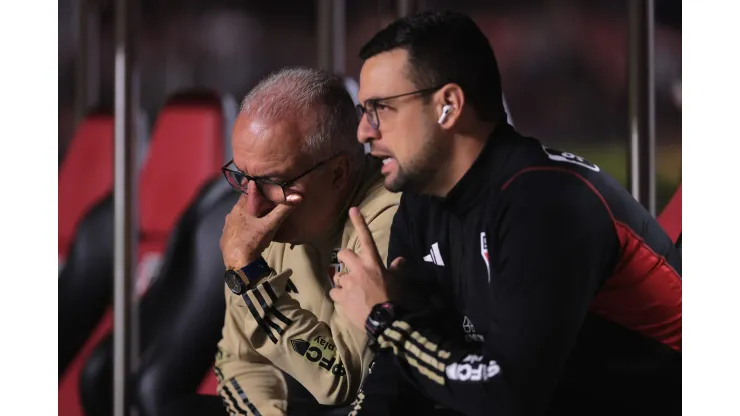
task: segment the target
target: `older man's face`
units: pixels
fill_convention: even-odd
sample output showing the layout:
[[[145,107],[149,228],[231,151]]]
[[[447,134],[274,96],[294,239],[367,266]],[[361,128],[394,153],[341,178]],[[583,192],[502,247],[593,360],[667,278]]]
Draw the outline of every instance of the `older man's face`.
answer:
[[[314,159],[301,152],[304,134],[299,124],[293,121],[266,122],[258,118],[240,115],[237,120],[233,131],[232,140],[234,163],[240,170],[248,175],[268,178],[273,182],[286,183],[310,169],[315,165]],[[300,193],[304,198],[299,207],[295,209],[283,223],[276,235],[275,241],[297,243],[309,239],[323,231],[331,225],[336,214],[335,209],[337,194],[332,172],[334,164],[328,163],[291,183],[286,189],[287,193]],[[248,190],[248,208],[251,215],[262,216],[274,208],[276,203],[268,199],[258,191],[254,183],[250,183]]]

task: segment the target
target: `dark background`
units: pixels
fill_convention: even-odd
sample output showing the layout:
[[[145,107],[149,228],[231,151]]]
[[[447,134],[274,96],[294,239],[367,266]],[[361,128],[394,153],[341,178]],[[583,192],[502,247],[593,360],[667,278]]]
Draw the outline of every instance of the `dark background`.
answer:
[[[610,0],[514,0],[484,1],[462,0],[427,0],[419,3],[426,9],[452,9],[468,13],[477,21],[494,46],[501,69],[505,93],[514,123],[523,133],[536,136],[552,146],[580,154],[591,159],[626,184],[627,158],[627,2]],[[142,15],[138,27],[138,59],[141,81],[141,105],[152,120],[168,95],[182,88],[194,86],[210,87],[233,94],[238,101],[264,74],[286,65],[317,66],[317,9],[315,1],[305,0],[142,0]],[[681,1],[656,1],[655,59],[658,213],[681,181],[681,113],[675,92],[681,78]],[[59,155],[60,161],[75,126],[75,55],[76,36],[75,1],[59,0]],[[360,47],[373,33],[396,17],[397,2],[388,0],[364,1],[347,0],[346,75],[357,78],[361,63],[356,54]],[[98,101],[107,105],[113,101],[113,68],[114,10],[112,0],[96,1],[101,19],[99,61],[100,77]]]

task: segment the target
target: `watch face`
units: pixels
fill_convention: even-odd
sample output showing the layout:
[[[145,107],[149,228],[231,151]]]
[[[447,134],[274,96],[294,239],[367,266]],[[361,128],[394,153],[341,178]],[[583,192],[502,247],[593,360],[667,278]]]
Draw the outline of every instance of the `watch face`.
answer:
[[[393,313],[392,307],[388,302],[383,304],[377,305],[373,308],[372,315],[375,320],[384,323],[392,319]]]
[[[393,320],[392,307],[388,302],[387,304],[376,305],[371,311],[365,323],[365,327],[369,334],[375,339]]]
[[[376,326],[380,325],[381,323],[385,321],[384,317],[386,317],[383,310],[378,308],[371,314],[372,318],[372,319],[375,323]]]
[[[239,295],[243,294],[245,290],[245,286],[243,282],[236,272],[230,270],[225,273],[225,281],[230,290],[235,294]]]

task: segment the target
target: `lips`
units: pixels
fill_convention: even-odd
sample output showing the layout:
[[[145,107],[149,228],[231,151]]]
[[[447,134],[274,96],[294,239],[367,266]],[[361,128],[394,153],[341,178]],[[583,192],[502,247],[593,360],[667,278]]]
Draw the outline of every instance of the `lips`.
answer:
[[[385,172],[387,167],[392,164],[395,160],[393,157],[388,155],[375,152],[370,152],[373,157],[382,161],[383,167],[382,171]]]
[[[374,157],[380,160],[384,160],[388,158],[392,158],[392,156],[385,154],[373,152],[369,153]]]

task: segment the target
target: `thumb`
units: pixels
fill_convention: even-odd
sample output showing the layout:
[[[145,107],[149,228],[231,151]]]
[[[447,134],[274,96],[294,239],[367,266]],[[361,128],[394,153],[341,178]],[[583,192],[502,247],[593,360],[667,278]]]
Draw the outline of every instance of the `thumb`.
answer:
[[[272,209],[268,214],[263,217],[269,224],[274,225],[280,224],[287,216],[290,212],[302,202],[302,196],[297,194],[289,195],[285,203],[279,204]]]
[[[396,272],[404,266],[406,260],[402,257],[397,257],[397,258],[393,260],[388,270],[392,273]]]

